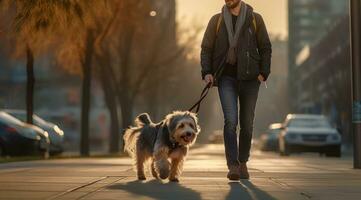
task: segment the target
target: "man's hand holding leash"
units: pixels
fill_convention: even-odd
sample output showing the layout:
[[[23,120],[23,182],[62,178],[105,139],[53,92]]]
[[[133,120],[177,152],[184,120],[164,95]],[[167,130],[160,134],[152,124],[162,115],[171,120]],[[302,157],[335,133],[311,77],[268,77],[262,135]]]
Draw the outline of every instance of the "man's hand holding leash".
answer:
[[[204,80],[207,86],[208,85],[210,84],[209,88],[210,87],[212,87],[214,83],[214,78],[212,74],[207,74],[204,79]]]

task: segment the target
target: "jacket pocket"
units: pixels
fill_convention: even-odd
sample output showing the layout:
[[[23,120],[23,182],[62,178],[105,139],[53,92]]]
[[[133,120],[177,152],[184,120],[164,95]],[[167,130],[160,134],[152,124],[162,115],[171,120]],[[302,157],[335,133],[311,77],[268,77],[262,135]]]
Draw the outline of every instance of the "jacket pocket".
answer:
[[[244,69],[242,71],[242,79],[245,80],[251,80],[258,77],[258,76],[260,72],[260,65],[261,59],[259,55],[257,53],[248,51],[246,53],[246,60]]]
[[[260,63],[261,59],[261,58],[257,51],[253,52],[253,50],[250,54],[250,56],[251,58],[259,63]]]

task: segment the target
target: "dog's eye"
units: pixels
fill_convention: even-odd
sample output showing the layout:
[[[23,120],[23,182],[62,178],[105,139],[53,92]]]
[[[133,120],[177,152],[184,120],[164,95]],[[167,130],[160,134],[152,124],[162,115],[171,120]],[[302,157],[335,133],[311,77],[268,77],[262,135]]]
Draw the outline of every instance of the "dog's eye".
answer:
[[[190,126],[192,129],[196,129],[195,128],[193,124],[190,124]]]
[[[184,124],[183,123],[179,125],[179,128],[184,128]]]

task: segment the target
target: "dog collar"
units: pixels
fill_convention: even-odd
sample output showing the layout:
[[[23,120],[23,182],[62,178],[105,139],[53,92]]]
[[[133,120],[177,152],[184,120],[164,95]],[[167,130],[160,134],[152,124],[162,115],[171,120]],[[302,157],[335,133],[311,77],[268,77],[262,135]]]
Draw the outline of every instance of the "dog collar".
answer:
[[[184,145],[181,145],[177,142],[174,143],[170,142],[171,143],[169,147],[171,147],[169,148],[173,150],[179,147],[182,147]]]
[[[166,135],[168,135],[168,139],[167,144],[168,142],[167,146],[172,150],[176,149],[177,148],[184,146],[182,145],[181,145],[177,142],[173,142],[170,137],[170,135],[168,127],[164,121],[161,122],[156,125],[156,129],[163,128],[165,132],[166,130]],[[155,144],[156,140],[158,136],[158,129],[156,133],[156,135],[153,141],[153,147]]]
[[[169,139],[167,143],[168,143],[167,146],[172,150],[173,150],[179,147],[181,147],[184,145],[180,145],[178,142],[174,142],[171,140],[175,140],[174,139],[170,137],[170,135],[168,127],[164,121],[163,121],[156,126],[158,128],[163,128],[164,130]],[[153,143],[155,144],[156,138],[155,138]],[[163,124],[163,127],[162,126]]]
[[[164,127],[163,128],[165,129],[166,133],[169,137],[168,147],[173,150],[174,149],[175,149],[182,146],[182,144],[181,146],[178,142],[174,142],[174,138],[170,136],[169,130],[167,125],[164,123]]]

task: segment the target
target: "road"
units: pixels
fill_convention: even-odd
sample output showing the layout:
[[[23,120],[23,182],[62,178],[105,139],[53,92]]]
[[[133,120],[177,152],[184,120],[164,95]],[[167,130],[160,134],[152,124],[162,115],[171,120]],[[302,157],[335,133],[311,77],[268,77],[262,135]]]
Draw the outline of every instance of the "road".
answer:
[[[127,158],[99,158],[65,159],[0,164],[0,199],[117,199],[186,199],[240,199],[244,200],[251,199],[263,200],[274,199],[290,199],[294,200],[303,199],[342,199],[346,200],[361,199],[361,170],[352,170],[352,161],[350,156],[342,159],[320,157],[316,154],[299,155],[287,157],[280,157],[274,153],[264,153],[257,151],[253,151],[251,160],[249,164],[251,177],[250,181],[230,182],[226,179],[226,169],[222,145],[208,145],[192,149],[184,168],[184,172],[179,183],[170,183],[149,178],[145,181],[140,182],[135,179],[135,174],[131,167],[131,160]]]

